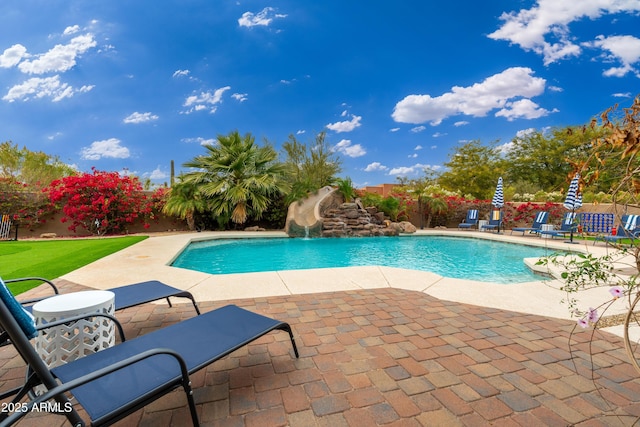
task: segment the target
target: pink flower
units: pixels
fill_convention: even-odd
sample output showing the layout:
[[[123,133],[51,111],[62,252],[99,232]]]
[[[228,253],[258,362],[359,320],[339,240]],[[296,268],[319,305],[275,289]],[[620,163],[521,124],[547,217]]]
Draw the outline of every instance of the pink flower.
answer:
[[[610,288],[609,292],[611,293],[614,299],[616,299],[621,297],[625,294],[624,293],[621,287],[617,286]]]
[[[578,320],[577,325],[584,329],[585,329],[589,327],[589,323],[585,318]]]
[[[589,310],[588,317],[588,321],[592,323],[596,323],[598,321],[599,317],[598,313],[596,309],[590,308]]]

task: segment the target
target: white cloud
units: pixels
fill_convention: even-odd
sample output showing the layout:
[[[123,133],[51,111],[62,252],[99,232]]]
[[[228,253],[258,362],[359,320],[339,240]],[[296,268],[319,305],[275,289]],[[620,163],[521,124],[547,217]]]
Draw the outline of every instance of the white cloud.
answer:
[[[620,67],[613,67],[604,71],[603,75],[617,77],[622,77],[631,71],[640,77],[640,73],[632,66],[640,61],[640,39],[632,36],[615,36],[607,37],[599,35],[594,42],[584,43],[585,46],[599,48],[610,53],[606,56],[606,61],[616,61],[622,64]]]
[[[366,166],[365,170],[363,171],[368,172],[385,171],[389,169],[388,167],[384,165],[379,162],[373,162]]]
[[[297,131],[296,134],[299,135],[306,133],[306,130],[303,130],[301,129]]]
[[[359,144],[352,144],[351,140],[343,139],[334,146],[334,150],[339,152],[349,157],[355,158],[360,157],[366,154],[366,150]]]
[[[503,109],[499,110],[495,115],[497,117],[505,117],[509,122],[519,118],[526,119],[533,119],[547,116],[550,112],[528,99],[523,99],[513,102],[508,102]],[[559,112],[555,108],[552,112]]]
[[[417,158],[418,156],[418,154],[416,153],[412,153],[414,154],[410,154],[409,153],[408,158]]]
[[[353,115],[351,120],[335,122],[336,123],[330,123],[326,125],[327,128],[334,131],[338,133],[354,131],[353,130],[361,125],[360,121],[361,121],[362,117]],[[344,118],[344,113],[342,115]]]
[[[189,143],[197,143],[203,146],[210,145],[214,145],[218,143],[217,139],[215,138],[207,138],[197,137],[195,138],[185,138],[181,140],[182,142]]]
[[[513,141],[502,144],[496,147],[495,150],[502,155],[505,155],[509,153],[513,149],[514,145],[515,145]]]
[[[458,121],[454,123],[454,126],[457,127],[468,125],[470,123],[467,121]]]
[[[428,95],[409,95],[397,103],[392,114],[393,119],[398,122],[418,124],[428,122],[433,126],[438,125],[447,117],[462,114],[477,117],[485,116],[491,110],[504,108],[509,101],[515,98],[526,98],[536,96],[544,92],[546,80],[542,78],[533,77],[533,69],[522,67],[514,67],[487,78],[483,81],[467,87],[454,86],[451,91],[435,98]]]
[[[418,145],[413,149],[416,151],[422,150],[424,148],[420,145]]]
[[[401,129],[398,127],[394,127],[396,128],[392,128],[388,131],[393,132],[397,132]]]
[[[240,102],[243,102],[247,100],[248,99],[248,95],[245,93],[235,93],[230,96]]]
[[[66,83],[61,83],[58,75],[55,76],[44,78],[32,78],[27,80],[21,84],[11,87],[6,95],[2,99],[9,102],[13,102],[20,99],[26,101],[32,98],[43,98],[48,97],[52,98],[52,102],[57,102],[65,98],[69,98],[73,96],[77,93],[83,93],[92,90],[95,86],[82,86],[78,90]]]
[[[264,9],[256,14],[252,12],[246,12],[242,14],[241,18],[238,19],[239,27],[246,27],[250,28],[256,26],[269,26],[275,18],[284,18],[288,15],[284,14],[277,14],[275,8],[271,7],[265,7]]]
[[[159,117],[149,112],[142,113],[134,112],[123,120],[124,123],[138,124],[143,123],[154,121],[159,119]]]
[[[440,169],[440,166],[427,165],[418,163],[412,166],[392,168],[388,173],[388,175],[405,176],[412,175],[416,175],[422,173],[427,169],[436,170]]]
[[[623,93],[615,93],[611,95],[614,97],[629,98],[633,97],[632,96],[631,92],[627,92]]]
[[[213,114],[217,109],[217,104],[221,103],[223,94],[232,88],[229,85],[214,91],[202,92],[200,94],[187,97],[183,105],[186,107],[192,107],[184,112],[188,114],[194,111],[208,110]]]
[[[572,56],[578,56],[581,52],[581,47],[573,42],[575,38],[569,31],[569,24],[586,18],[594,20],[606,14],[625,13],[632,13],[640,11],[640,3],[636,0],[590,0],[574,1],[538,0],[531,9],[523,9],[518,12],[503,13],[500,18],[503,22],[502,27],[487,36],[495,40],[505,40],[520,46],[523,50],[530,50],[543,56],[545,65]]]
[[[130,157],[129,149],[121,145],[121,141],[116,138],[110,138],[110,139],[99,141],[95,141],[88,147],[83,148],[81,154],[82,159],[87,160],[99,160],[102,158],[117,158],[122,159]]]
[[[28,57],[27,50],[23,45],[19,44],[15,44],[9,48],[5,49],[2,55],[0,55],[0,67],[5,68],[9,68],[14,66],[18,64],[23,58]]]
[[[443,133],[437,132],[432,135],[433,138],[438,138],[448,135],[447,133]]]
[[[189,70],[177,70],[173,73],[172,77],[176,78],[179,77],[187,76],[191,73],[190,72]]]
[[[47,52],[40,55],[36,55],[36,59],[22,61],[17,67],[24,73],[33,74],[42,74],[50,72],[62,72],[67,71],[75,66],[77,57],[84,53],[91,48],[97,45],[91,33],[74,37],[67,45],[57,45]]]
[[[63,31],[63,35],[70,35],[78,33],[80,30],[80,29],[79,25],[73,25],[75,26],[70,26],[64,29],[66,30]]]
[[[547,87],[550,91],[557,92],[563,92],[564,90],[563,88],[556,86],[551,85]]]
[[[415,127],[410,130],[413,133],[419,133],[427,129],[425,128],[427,127],[420,125],[422,126],[419,126]]]
[[[158,165],[158,167],[151,172],[149,176],[150,179],[155,180],[160,180],[165,179],[169,176],[168,175],[167,173],[162,171],[160,165]]]

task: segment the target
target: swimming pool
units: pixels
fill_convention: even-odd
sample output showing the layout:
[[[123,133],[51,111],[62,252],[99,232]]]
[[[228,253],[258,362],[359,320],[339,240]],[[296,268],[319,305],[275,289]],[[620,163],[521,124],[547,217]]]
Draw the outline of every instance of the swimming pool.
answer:
[[[271,238],[243,239],[220,239],[192,243],[173,261],[172,266],[216,274],[223,274],[321,268],[377,265],[433,272],[442,276],[506,284],[540,280],[540,276],[534,274],[524,265],[523,258],[546,256],[550,254],[548,249],[472,238],[437,236],[413,236],[407,237],[340,238],[336,239],[323,238],[315,239]]]

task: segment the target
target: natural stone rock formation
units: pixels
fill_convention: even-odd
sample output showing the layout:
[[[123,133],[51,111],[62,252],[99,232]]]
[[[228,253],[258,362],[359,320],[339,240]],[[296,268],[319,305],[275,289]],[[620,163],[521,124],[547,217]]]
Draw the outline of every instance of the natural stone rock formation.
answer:
[[[384,215],[373,207],[363,208],[358,200],[356,203],[343,203],[337,207],[328,209],[324,212],[322,237],[345,237],[350,236],[357,237],[380,236],[396,236],[406,228],[400,227],[390,226],[388,221],[384,221]]]

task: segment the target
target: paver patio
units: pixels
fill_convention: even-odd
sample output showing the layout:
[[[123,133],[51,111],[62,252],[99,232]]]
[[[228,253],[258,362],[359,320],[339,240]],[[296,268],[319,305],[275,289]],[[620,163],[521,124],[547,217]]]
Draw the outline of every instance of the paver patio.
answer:
[[[587,352],[591,331],[581,331],[572,337],[573,359],[567,343],[576,322],[442,300],[421,292],[389,288],[379,288],[198,303],[204,312],[231,302],[251,310],[291,323],[300,351],[300,359],[294,359],[286,333],[273,332],[193,376],[200,420],[204,426],[458,426],[498,425],[503,426],[629,426],[640,416],[640,380],[628,361],[621,337],[596,331],[591,348],[592,360]],[[129,338],[195,315],[191,304],[150,304],[118,312]],[[188,426],[188,414],[182,392],[174,392],[119,422],[117,426]],[[4,390],[24,380],[24,365],[11,346],[0,348],[0,385]],[[33,413],[17,425],[54,427],[67,424],[62,416]],[[59,281],[63,293],[81,290],[82,286],[66,281]]]

